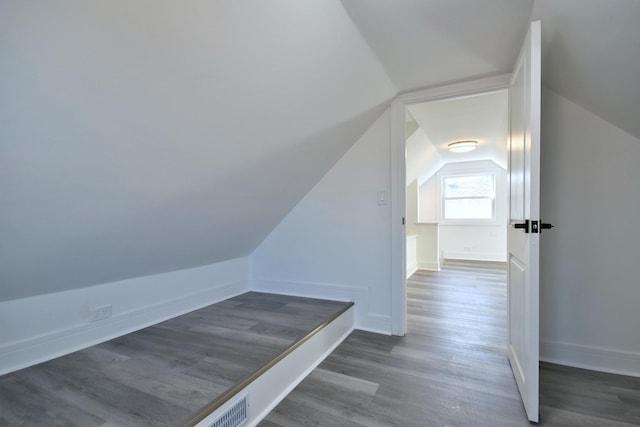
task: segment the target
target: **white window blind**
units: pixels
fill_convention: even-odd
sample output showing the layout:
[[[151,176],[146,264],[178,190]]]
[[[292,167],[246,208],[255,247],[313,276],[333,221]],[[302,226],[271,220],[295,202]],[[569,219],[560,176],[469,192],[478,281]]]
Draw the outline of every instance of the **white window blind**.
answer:
[[[442,177],[442,216],[445,221],[450,220],[495,220],[495,173],[481,173],[483,174],[457,175],[451,175]]]

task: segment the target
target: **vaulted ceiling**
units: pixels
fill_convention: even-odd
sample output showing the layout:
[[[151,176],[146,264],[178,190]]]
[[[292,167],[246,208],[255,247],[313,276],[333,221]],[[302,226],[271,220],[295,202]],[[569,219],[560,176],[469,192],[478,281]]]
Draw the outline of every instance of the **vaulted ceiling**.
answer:
[[[486,76],[511,72],[530,21],[541,20],[543,39],[543,83],[547,87],[587,109],[634,136],[640,139],[640,122],[637,118],[640,102],[640,30],[637,24],[640,19],[640,2],[633,0],[404,0],[397,1],[342,0],[343,4],[398,89],[403,92]]]
[[[416,123],[417,130],[408,137],[406,149],[407,184],[417,178],[419,186],[432,176],[441,167],[448,163],[490,160],[505,169],[507,168],[508,114],[508,90],[454,99],[447,99],[415,104],[407,106],[407,113]],[[477,148],[471,152],[457,153],[448,150],[449,143],[463,140],[476,140]]]
[[[356,25],[360,30],[400,92],[487,76],[511,72],[527,30],[533,0],[403,0],[395,1],[341,0]]]
[[[403,0],[390,2],[363,0],[237,0],[175,2],[142,0],[84,1],[5,0],[0,6],[0,301],[201,265],[250,254],[300,199],[345,152],[399,92],[473,78],[510,72],[531,16],[542,19],[545,45],[544,81],[552,89],[638,137],[640,122],[634,119],[640,102],[639,32],[634,25],[640,17],[639,4],[633,0]]]
[[[196,0],[188,2],[129,0],[90,2],[82,0],[58,2],[17,0],[0,2],[0,97],[1,101],[0,158],[0,301],[213,263],[250,254],[284,216],[382,112],[397,90],[338,1],[220,1]]]

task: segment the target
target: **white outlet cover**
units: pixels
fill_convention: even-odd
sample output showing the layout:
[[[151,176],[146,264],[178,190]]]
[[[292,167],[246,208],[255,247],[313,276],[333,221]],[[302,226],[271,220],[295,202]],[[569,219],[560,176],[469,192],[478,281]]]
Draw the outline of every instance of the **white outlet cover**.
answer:
[[[97,307],[89,311],[89,322],[94,322],[106,319],[111,317],[112,313],[112,305],[104,305],[106,306]]]

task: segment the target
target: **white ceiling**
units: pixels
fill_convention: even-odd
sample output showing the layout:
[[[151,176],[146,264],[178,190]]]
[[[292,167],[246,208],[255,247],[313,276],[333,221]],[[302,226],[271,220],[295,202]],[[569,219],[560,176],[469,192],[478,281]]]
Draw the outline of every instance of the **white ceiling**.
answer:
[[[529,0],[409,0],[384,1],[380,0],[342,0],[345,8],[400,91],[405,91],[474,78],[511,72],[524,39],[533,1]]]
[[[8,0],[0,3],[0,301],[196,266],[249,255],[297,202],[378,117],[397,91],[338,0],[217,1],[199,0],[184,2],[138,0],[39,2]]]
[[[532,18],[542,20],[543,48],[543,81],[546,86],[636,137],[640,137],[640,0],[535,0]]]
[[[405,0],[394,1],[341,0],[349,14],[400,91],[408,91],[468,79],[511,72],[530,20],[541,19],[543,38],[543,83],[553,90],[640,139],[640,121],[638,117],[640,98],[640,1],[636,0]]]
[[[20,0],[0,1],[0,301],[217,262],[249,254],[382,112],[397,92],[510,72],[531,16],[544,20],[544,81],[552,89],[640,138],[640,2],[635,0],[194,0],[189,2],[114,0],[106,2],[27,2]],[[457,137],[429,124],[424,133],[437,146]],[[425,111],[442,124],[454,117],[445,112]]]
[[[427,180],[439,170],[445,163],[434,144],[430,141],[427,135],[421,127],[417,127],[411,134],[407,133],[406,150],[406,184],[408,185],[417,179],[418,187]]]
[[[411,105],[406,108],[420,127],[426,138],[409,138],[407,150],[408,156],[419,151],[412,146],[418,140],[423,148],[427,143],[433,145],[437,152],[437,160],[442,164],[465,161],[490,160],[507,169],[508,96],[507,90],[455,99],[436,101]],[[478,140],[477,150],[465,153],[455,153],[448,150],[448,144],[460,140]],[[434,161],[430,158],[425,160],[420,166],[419,183],[429,178],[423,171],[433,171],[433,165]]]

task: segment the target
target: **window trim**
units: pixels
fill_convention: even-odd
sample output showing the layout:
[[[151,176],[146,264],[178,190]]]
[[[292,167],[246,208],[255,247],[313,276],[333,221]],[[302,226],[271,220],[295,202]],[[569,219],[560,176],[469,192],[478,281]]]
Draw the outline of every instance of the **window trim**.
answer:
[[[482,169],[454,170],[446,172],[438,172],[437,198],[438,207],[437,208],[438,220],[440,224],[445,225],[497,225],[500,223],[497,216],[498,204],[498,181],[500,178],[498,168],[484,168]],[[478,218],[470,219],[446,219],[444,213],[444,183],[446,178],[465,176],[477,176],[480,175],[489,175],[493,177],[494,193],[492,200],[492,218],[482,219]],[[448,198],[448,200],[474,199],[486,199],[487,197],[475,196],[477,197],[466,197]]]

